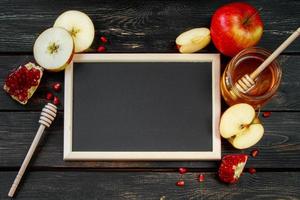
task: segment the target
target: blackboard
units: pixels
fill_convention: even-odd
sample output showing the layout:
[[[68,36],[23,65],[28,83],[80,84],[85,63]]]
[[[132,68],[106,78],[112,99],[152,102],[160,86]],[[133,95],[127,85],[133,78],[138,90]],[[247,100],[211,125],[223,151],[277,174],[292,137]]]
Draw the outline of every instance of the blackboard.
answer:
[[[217,128],[220,110],[219,77],[219,57],[215,54],[196,54],[192,55],[170,54],[78,54],[71,65],[65,71],[65,127],[64,160],[94,159],[105,160],[183,160],[206,159],[218,159],[220,155],[220,140]]]

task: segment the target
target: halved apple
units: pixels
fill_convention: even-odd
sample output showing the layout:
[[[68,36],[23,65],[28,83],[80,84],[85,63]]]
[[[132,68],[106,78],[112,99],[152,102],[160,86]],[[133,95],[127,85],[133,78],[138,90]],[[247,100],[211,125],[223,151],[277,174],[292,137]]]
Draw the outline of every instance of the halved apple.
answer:
[[[248,148],[256,144],[262,137],[264,133],[264,129],[260,121],[256,116],[255,110],[251,105],[243,103],[239,103],[241,104],[236,104],[227,109],[222,116],[220,122],[220,130],[221,136],[227,139],[235,148],[239,149],[243,149]]]
[[[94,39],[95,30],[94,27],[93,23],[89,16],[82,12],[75,10],[71,10],[63,13],[57,18],[54,24],[54,27],[61,27],[69,31],[72,36],[74,40],[75,46],[75,52],[82,52],[90,47]]]
[[[33,51],[35,60],[39,65],[47,70],[56,72],[64,69],[71,61],[73,57],[74,51],[74,43],[72,38],[68,31],[62,28],[57,27],[53,27],[46,30],[39,35],[34,44]]]
[[[207,46],[210,42],[211,38],[210,34],[210,30],[207,28],[195,28],[181,34],[176,38],[176,42],[178,49],[181,53],[192,53],[200,50]]]

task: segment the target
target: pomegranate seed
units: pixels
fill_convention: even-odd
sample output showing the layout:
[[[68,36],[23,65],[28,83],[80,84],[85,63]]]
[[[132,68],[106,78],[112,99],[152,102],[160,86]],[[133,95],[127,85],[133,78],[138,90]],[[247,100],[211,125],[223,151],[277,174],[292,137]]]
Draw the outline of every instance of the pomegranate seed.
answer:
[[[48,100],[52,100],[53,98],[53,94],[50,92],[49,91],[46,95],[46,99]]]
[[[198,178],[199,182],[204,182],[205,177],[203,176],[205,175],[201,173]]]
[[[180,45],[176,45],[176,49],[179,50],[180,49]]]
[[[59,105],[60,103],[60,101],[58,97],[56,96],[54,96],[53,102],[55,105]]]
[[[271,113],[272,112],[267,111],[265,112],[263,112],[263,117],[267,118],[270,117]]]
[[[187,172],[187,168],[180,167],[179,170],[180,175],[181,174],[185,174]]]
[[[259,150],[257,149],[255,149],[251,151],[251,156],[255,158],[259,153]]]
[[[182,180],[180,180],[176,182],[176,186],[183,187],[185,184],[186,183]]]
[[[101,53],[101,52],[105,52],[106,48],[103,46],[99,46],[97,50],[97,51]]]
[[[52,87],[54,91],[58,92],[59,91],[61,90],[61,84],[59,83],[54,83]]]
[[[26,100],[26,99],[25,95],[21,94],[19,96],[18,94],[18,99],[22,102]]]
[[[248,170],[250,174],[255,174],[256,173],[256,169],[254,168],[249,168]]]
[[[100,37],[101,42],[106,43],[107,43],[107,38],[103,36]]]

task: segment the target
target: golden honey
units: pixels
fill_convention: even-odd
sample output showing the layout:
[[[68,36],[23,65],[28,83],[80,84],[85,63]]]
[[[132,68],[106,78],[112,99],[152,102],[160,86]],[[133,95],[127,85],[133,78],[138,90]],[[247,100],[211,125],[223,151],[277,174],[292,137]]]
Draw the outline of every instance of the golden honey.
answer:
[[[275,60],[256,78],[254,87],[250,89],[247,93],[242,93],[236,88],[235,83],[240,79],[246,74],[250,75],[270,54],[269,52],[261,48],[256,47],[252,47],[246,49],[242,51],[234,57],[231,60],[226,67],[221,79],[221,92],[224,99],[228,105],[232,105],[238,103],[247,103],[251,105],[256,109],[261,107],[269,100],[274,96],[280,84],[282,72],[279,63]]]

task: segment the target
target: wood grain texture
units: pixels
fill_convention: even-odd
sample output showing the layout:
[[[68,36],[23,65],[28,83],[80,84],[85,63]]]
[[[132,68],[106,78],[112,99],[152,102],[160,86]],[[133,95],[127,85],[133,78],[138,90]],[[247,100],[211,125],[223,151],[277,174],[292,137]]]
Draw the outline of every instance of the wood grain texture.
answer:
[[[81,0],[62,0],[58,1],[38,0],[29,1],[23,0],[1,0],[0,5],[1,10],[0,19],[0,52],[32,52],[33,44],[38,34],[47,28],[52,26],[55,20],[59,14],[66,10],[75,9],[85,12],[91,17],[95,25],[96,31],[96,39],[90,51],[94,51],[101,42],[97,39],[102,35],[108,36],[109,42],[106,46],[108,52],[176,52],[174,41],[177,36],[182,32],[195,27],[209,27],[211,17],[215,10],[220,6],[232,1],[201,1],[197,0],[183,1],[160,1],[156,0],[142,1],[126,1],[108,0],[102,1],[92,0],[87,3]],[[261,16],[264,23],[264,34],[259,46],[269,49],[274,49],[282,42],[299,26],[298,21],[300,17],[300,2],[296,0],[287,2],[279,0],[270,1],[266,0],[259,1],[249,0],[248,2],[257,8],[262,9]],[[299,48],[300,41],[298,40],[287,49],[286,52],[299,52]],[[215,51],[213,45],[211,45],[203,51]]]
[[[179,173],[173,173],[135,172],[134,173],[118,172],[77,171],[57,172],[48,171],[46,172],[32,172],[28,173],[15,199],[22,200],[37,199],[41,200],[52,199],[54,200],[59,199],[70,200],[77,199],[112,200],[110,199],[134,200],[145,199],[150,200],[169,199],[184,200],[189,199],[193,200],[204,199],[210,200],[231,199],[240,199],[247,200],[254,199],[258,200],[263,199],[278,199],[295,200],[300,198],[300,173],[292,172],[275,172],[271,173],[258,171],[256,174],[252,175],[245,173],[237,184],[229,185],[220,183],[215,173],[204,173],[205,181],[200,184],[197,180],[198,173],[188,173],[184,175],[185,186],[181,188],[175,185],[179,178]],[[16,172],[0,172],[0,199],[10,199],[6,197],[10,184]]]
[[[300,130],[300,112],[275,112],[268,118],[261,118],[265,128],[265,134],[263,138],[255,147],[245,150],[240,151],[235,149],[227,142],[223,140],[222,149],[222,154],[237,153],[244,153],[248,154],[254,148],[260,148],[260,153],[258,157],[249,159],[249,165],[257,168],[278,169],[300,169],[300,159],[299,155],[300,147],[300,134],[295,134],[295,130]],[[145,169],[150,170],[156,168],[156,170],[164,169],[175,170],[179,167],[187,167],[196,170],[199,168],[217,168],[218,161],[170,162],[118,162],[114,161],[96,162],[63,162],[63,114],[60,112],[53,124],[46,133],[45,139],[37,150],[38,153],[31,166],[46,168],[52,167],[63,168],[109,168],[120,169],[125,168],[128,170]],[[17,112],[12,114],[11,112],[0,112],[0,167],[19,167],[31,143],[38,125],[39,112]]]
[[[279,90],[275,97],[271,100],[264,109],[266,110],[285,111],[300,111],[300,78],[300,55],[284,55],[279,57],[283,72],[283,76],[281,85]],[[14,101],[6,94],[4,90],[0,88],[0,110],[5,111],[16,111],[29,110],[40,111],[46,102],[45,96],[48,91],[52,91],[51,87],[53,83],[58,82],[62,83],[62,91],[58,93],[53,93],[59,97],[62,103],[58,108],[59,110],[63,110],[63,90],[64,72],[57,73],[53,73],[45,72],[41,83],[39,88],[27,105],[23,106],[18,103]],[[15,55],[13,56],[0,56],[0,87],[4,84],[5,77],[9,74],[10,71],[20,65],[34,60],[32,56],[27,56]]]
[[[246,172],[237,185],[226,185],[219,182],[216,177],[218,162],[66,162],[62,161],[63,151],[63,104],[59,108],[60,112],[53,126],[48,131],[35,156],[20,188],[17,198],[21,200],[70,199],[162,199],[300,199],[300,136],[299,132],[300,128],[300,52],[298,39],[288,48],[280,59],[283,69],[283,79],[277,95],[264,109],[275,111],[269,118],[262,118],[265,128],[265,137],[255,146],[261,150],[257,158],[250,158],[246,167],[255,167],[258,171],[254,176]],[[66,10],[74,9],[86,12],[93,20],[96,30],[95,40],[89,52],[95,52],[96,47],[100,44],[99,37],[103,35],[108,37],[107,52],[177,53],[174,42],[178,34],[191,28],[209,26],[211,17],[216,8],[232,0],[212,1],[189,0],[185,1],[157,0],[140,1],[92,0],[88,1],[78,0],[62,0],[58,1],[40,0],[0,0],[0,151],[0,199],[7,199],[7,193],[37,130],[41,107],[46,103],[44,96],[54,82],[63,82],[64,73],[46,73],[40,87],[28,105],[23,106],[15,102],[1,89],[6,75],[17,66],[33,60],[32,55],[33,44],[39,33],[52,25],[59,14]],[[300,1],[296,0],[285,1],[277,0],[246,0],[260,10],[265,27],[264,35],[258,46],[273,50],[291,34],[299,26],[300,10]],[[180,175],[174,171],[179,167],[187,167],[193,172],[185,175],[186,186],[182,189],[174,186]],[[248,153],[252,150],[239,151],[234,149],[224,140],[221,153]],[[201,171],[205,171],[205,182],[201,184],[195,180]],[[200,52],[217,52],[211,44]],[[63,91],[55,94],[63,101]],[[222,63],[226,65],[227,59],[222,57]]]

